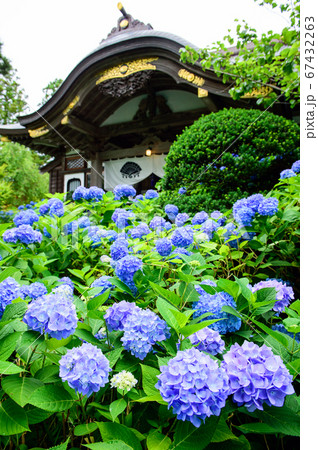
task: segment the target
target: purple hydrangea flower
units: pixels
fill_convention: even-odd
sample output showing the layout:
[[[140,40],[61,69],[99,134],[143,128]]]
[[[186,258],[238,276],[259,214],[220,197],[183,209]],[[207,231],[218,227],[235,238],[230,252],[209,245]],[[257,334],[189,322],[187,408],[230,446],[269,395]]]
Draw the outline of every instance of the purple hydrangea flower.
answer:
[[[43,235],[38,231],[33,229],[30,225],[21,225],[20,227],[14,228],[5,231],[3,235],[3,240],[6,242],[15,243],[18,241],[27,245],[33,243],[41,243]]]
[[[21,225],[28,225],[32,226],[34,222],[40,221],[39,220],[39,216],[32,210],[25,210],[27,211],[23,211],[15,216],[13,219],[13,221],[16,226],[17,227]]]
[[[107,289],[111,289],[114,288],[114,287],[110,281],[108,280],[112,277],[108,276],[102,276],[98,278],[90,285],[91,288],[96,287],[102,287],[102,289],[99,293],[95,295],[95,297],[101,295],[106,292]]]
[[[62,201],[58,199],[54,198],[52,199],[50,199],[48,203],[49,205],[49,215],[52,217],[56,216],[59,217],[63,216],[64,212],[64,206]]]
[[[209,217],[209,216],[205,211],[201,211],[201,212],[196,213],[194,217],[192,219],[192,224],[195,225],[199,225],[205,222]]]
[[[171,241],[167,238],[161,238],[163,239],[158,239],[156,242],[156,249],[159,254],[164,257],[169,255],[170,254],[172,249],[172,245]]]
[[[153,312],[149,310],[135,310],[127,318],[124,324],[124,334],[121,339],[124,348],[132,353],[136,357],[142,360],[152,349],[153,345],[170,337],[169,330],[165,321],[161,319]]]
[[[146,191],[145,195],[145,199],[149,199],[147,200],[158,198],[159,196],[158,192],[155,190],[150,189]]]
[[[154,216],[150,222],[149,224],[149,228],[153,230],[158,229],[158,228],[162,230],[165,228],[165,223],[166,223],[165,219],[159,216]]]
[[[237,343],[231,346],[230,350],[224,355],[222,365],[226,372],[229,378],[230,394],[233,394],[233,400],[240,406],[245,406],[248,411],[252,412],[258,409],[263,411],[263,404],[265,403],[270,406],[282,407],[284,403],[285,396],[295,393],[292,384],[292,378],[280,357],[273,354],[272,350],[264,344],[261,348],[252,342],[245,341],[241,346]]]
[[[125,323],[128,318],[135,310],[140,311],[141,309],[137,307],[135,303],[131,303],[126,301],[121,301],[120,303],[115,303],[109,308],[108,308],[104,317],[107,327],[109,331],[123,331]]]
[[[195,346],[198,350],[203,351],[209,353],[214,356],[218,354],[223,352],[225,348],[225,343],[222,339],[218,331],[211,330],[210,328],[206,327],[189,336],[189,339],[193,346]]]
[[[0,318],[1,318],[6,307],[9,304],[15,299],[20,297],[22,293],[20,286],[12,277],[8,277],[0,283]]]
[[[137,290],[133,280],[134,275],[137,271],[141,269],[142,265],[142,261],[138,258],[131,255],[129,255],[122,258],[118,261],[116,265],[115,272],[119,279],[129,287],[135,295],[137,292]]]
[[[60,358],[60,369],[59,374],[62,380],[68,382],[69,386],[79,393],[88,397],[94,392],[97,392],[109,382],[109,374],[111,370],[108,359],[103,354],[100,349],[89,343],[85,343],[80,347],[73,348]]]
[[[91,200],[98,201],[102,200],[103,196],[105,193],[105,191],[101,188],[94,186],[92,186],[88,189],[87,189],[84,195],[84,198],[87,200]]]
[[[260,204],[258,208],[258,213],[265,216],[266,215],[271,216],[275,214],[278,210],[278,203],[279,205],[278,199],[277,199],[273,197],[269,197],[269,198],[264,199]]]
[[[280,179],[284,179],[296,176],[296,173],[291,169],[287,169],[283,170],[280,174]]]
[[[34,300],[28,305],[28,309],[24,316],[23,320],[32,330],[47,333],[53,338],[59,339],[64,339],[73,334],[77,326],[77,318],[75,306],[69,298],[57,293],[51,293]]]
[[[15,232],[16,230],[16,228],[11,228],[13,229],[9,229],[4,232],[2,237],[4,242],[13,243],[17,243],[17,239],[18,240]]]
[[[74,284],[70,278],[66,276],[61,278],[59,278],[61,279],[57,282],[62,285],[67,284],[72,290],[73,293],[74,289]]]
[[[118,185],[114,188],[113,192],[115,196],[115,200],[119,200],[123,197],[128,197],[132,196],[133,198],[136,194],[136,191],[134,187],[130,185]]]
[[[35,299],[46,294],[47,294],[47,289],[43,283],[39,282],[35,282],[26,287],[27,288],[28,296],[34,299]]]
[[[215,287],[217,286],[215,282],[214,281],[209,279],[206,279],[202,281],[201,280],[200,284],[209,285],[207,286]],[[199,285],[195,285],[195,288],[199,295],[205,295],[207,292]]]
[[[240,329],[241,325],[241,319],[229,313],[222,311],[223,306],[230,306],[236,309],[236,304],[232,296],[225,292],[217,292],[216,294],[212,295],[205,292],[204,294],[199,296],[199,301],[193,303],[192,307],[195,311],[193,316],[194,318],[199,317],[203,314],[207,313],[211,313],[211,316],[205,317],[204,321],[205,320],[222,319],[208,326],[210,328],[217,331],[221,334],[225,334],[229,332],[234,332]]]
[[[72,195],[73,200],[75,201],[85,199],[87,191],[87,187],[86,189],[84,186],[80,186],[76,188]]]
[[[132,239],[138,238],[140,239],[144,236],[145,236],[152,232],[151,231],[148,226],[147,224],[142,222],[137,226],[129,230],[129,233]]]
[[[176,216],[175,221],[175,225],[178,227],[182,227],[189,218],[189,215],[186,213],[180,213]]]
[[[173,407],[173,414],[177,414],[177,419],[190,421],[195,427],[199,427],[206,418],[212,415],[219,416],[222,409],[225,405],[229,390],[228,381],[228,377],[224,369],[220,368],[215,360],[213,360],[207,355],[194,348],[182,351],[178,351],[176,356],[168,361],[168,365],[160,367],[161,374],[158,377],[158,383],[154,386],[159,390],[162,397],[168,404],[168,408]]]
[[[252,292],[254,293],[261,289],[266,288],[271,288],[271,287],[276,289],[276,301],[272,309],[277,312],[283,312],[290,303],[290,301],[294,299],[294,293],[292,287],[288,286],[283,282],[275,279],[267,279],[266,281],[262,281],[256,284],[252,288]]]
[[[206,233],[210,240],[211,238],[212,240],[214,232],[218,229],[218,223],[216,222],[212,219],[207,219],[201,226],[201,231],[205,233]]]
[[[72,287],[68,284],[63,284],[54,288],[51,293],[54,294],[58,294],[64,297],[70,301],[71,302],[73,302],[73,297],[74,295]]]
[[[295,161],[292,166],[291,169],[293,171],[296,173],[299,173],[300,171],[300,160],[296,161]]]
[[[258,208],[260,204],[264,199],[263,195],[261,194],[255,194],[248,197],[247,198],[247,206],[255,212],[259,211],[258,210]]]
[[[187,191],[188,190],[184,187],[180,187],[179,191],[178,189],[178,194],[181,195],[185,194]]]
[[[172,244],[176,247],[187,247],[193,243],[193,233],[192,229],[188,226],[187,226],[180,228],[182,227],[175,229],[171,236],[171,240]]]
[[[226,221],[226,217],[224,216],[223,215],[220,211],[216,210],[210,214],[210,217],[217,222],[218,226],[222,226],[224,225]]]
[[[177,206],[172,204],[167,204],[165,207],[165,212],[167,215],[169,219],[169,220],[174,221],[176,217],[178,214],[179,210]]]
[[[110,253],[111,257],[114,261],[117,261],[125,256],[127,256],[129,252],[128,249],[128,242],[124,239],[118,239],[111,245],[110,249]]]

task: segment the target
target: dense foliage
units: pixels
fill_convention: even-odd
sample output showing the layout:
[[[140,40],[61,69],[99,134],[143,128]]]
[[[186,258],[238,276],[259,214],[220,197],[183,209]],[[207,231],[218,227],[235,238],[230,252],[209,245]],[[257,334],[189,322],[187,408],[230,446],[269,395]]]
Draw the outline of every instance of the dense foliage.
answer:
[[[62,202],[62,194],[27,208],[21,206],[11,222],[0,225],[0,368],[1,378],[0,439],[2,448],[53,448],[61,450],[85,448],[132,449],[240,449],[297,448],[299,432],[299,319],[298,280],[299,258],[299,163],[265,197],[258,194],[240,200],[233,205],[232,214],[226,217],[217,211],[199,211],[191,217],[169,204],[164,213],[154,192],[135,198],[133,187],[121,186],[106,194],[99,188],[77,188],[73,195],[74,201]]]
[[[224,211],[232,205],[234,201],[246,195],[271,189],[282,170],[291,165],[293,161],[299,157],[299,127],[296,123],[271,113],[254,110],[232,109],[223,110],[202,117],[185,129],[172,145],[166,159],[164,179],[160,182],[165,192],[162,198],[163,202],[174,203],[185,211],[196,212],[198,208],[205,209],[219,209]],[[185,195],[179,196],[179,186],[185,186],[187,190]]]
[[[19,144],[9,142],[7,143],[0,143],[0,165],[5,169],[0,174],[0,189],[3,182],[7,188],[3,188],[3,195],[0,194],[0,204],[2,208],[9,207],[17,207],[22,203],[28,203],[31,201],[40,201],[48,191],[49,183],[49,175],[39,173],[39,165],[43,163],[47,158],[40,155]]]
[[[243,21],[237,24],[235,36],[229,34],[223,38],[223,42],[219,41],[206,48],[200,49],[194,49],[188,46],[181,50],[181,61],[193,64],[197,62],[205,69],[212,68],[219,77],[226,83],[231,82],[232,86],[229,92],[233,98],[237,100],[254,91],[258,99],[256,103],[268,106],[277,101],[282,102],[288,101],[291,107],[299,104],[300,98],[300,0],[286,0],[279,2],[272,0],[253,0],[261,6],[267,5],[288,16],[288,26],[284,27],[280,33],[269,31],[259,36],[258,31]],[[311,23],[307,29],[312,31],[315,25]],[[313,56],[309,56],[308,62],[312,62]],[[236,47],[235,52],[232,45]]]

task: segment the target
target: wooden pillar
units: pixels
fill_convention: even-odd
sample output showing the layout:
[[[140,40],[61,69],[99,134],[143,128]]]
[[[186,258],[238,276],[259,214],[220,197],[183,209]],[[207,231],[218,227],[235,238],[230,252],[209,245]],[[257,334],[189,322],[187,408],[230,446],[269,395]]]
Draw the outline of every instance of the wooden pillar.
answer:
[[[90,158],[91,164],[91,168],[90,185],[92,186],[96,186],[102,188],[104,187],[104,180],[102,172],[103,172],[103,166],[99,151],[95,153],[91,153]]]

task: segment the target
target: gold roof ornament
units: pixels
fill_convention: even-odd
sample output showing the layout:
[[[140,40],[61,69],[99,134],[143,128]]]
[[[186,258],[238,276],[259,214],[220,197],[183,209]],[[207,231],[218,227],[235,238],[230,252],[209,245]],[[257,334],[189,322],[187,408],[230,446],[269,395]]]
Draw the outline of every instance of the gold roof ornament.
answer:
[[[9,136],[1,136],[0,139],[1,142],[11,142],[9,138],[7,137]]]
[[[61,124],[64,125],[68,124],[69,122],[69,118],[67,115],[61,119]]]
[[[120,78],[125,77],[137,72],[145,70],[155,70],[157,69],[155,65],[150,63],[154,61],[158,60],[158,57],[153,57],[151,58],[145,58],[127,62],[108,69],[103,72],[96,82],[96,86],[97,85],[107,80],[116,78]]]
[[[200,98],[207,97],[208,95],[208,91],[206,89],[198,88],[198,97]]]
[[[63,115],[67,115],[76,105],[79,102],[80,98],[78,94],[70,103],[67,107],[63,112]]]
[[[184,79],[189,82],[198,86],[203,86],[205,82],[205,80],[201,77],[197,76],[194,74],[190,72],[185,69],[180,69],[178,73],[178,75],[179,77]]]
[[[244,98],[255,98],[261,96],[265,97],[270,94],[269,93],[273,91],[273,88],[272,88],[268,86],[261,86],[263,87],[253,89],[248,93],[241,97]]]
[[[36,129],[32,130],[28,130],[28,132],[31,138],[36,138],[44,135],[48,133],[49,131],[50,130],[46,128],[46,125]]]

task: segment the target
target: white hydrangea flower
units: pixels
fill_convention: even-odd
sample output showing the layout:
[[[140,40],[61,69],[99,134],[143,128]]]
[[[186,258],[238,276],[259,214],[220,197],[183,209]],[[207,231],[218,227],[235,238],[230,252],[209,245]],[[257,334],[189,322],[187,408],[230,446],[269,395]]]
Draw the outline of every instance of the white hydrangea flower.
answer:
[[[107,263],[111,261],[111,258],[110,257],[106,255],[102,255],[100,258],[100,261],[103,263]]]
[[[134,377],[132,373],[125,370],[124,370],[119,373],[113,376],[110,381],[110,384],[112,388],[117,388],[123,390],[129,391],[136,385],[138,380]]]

